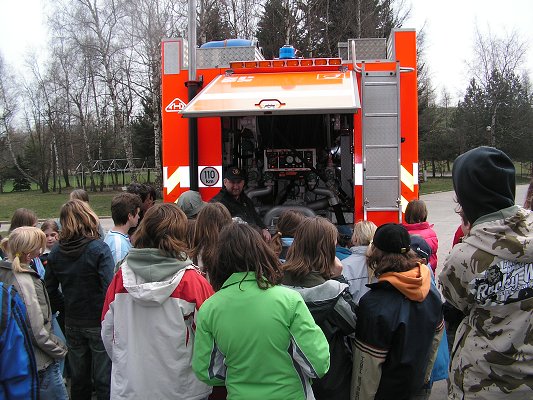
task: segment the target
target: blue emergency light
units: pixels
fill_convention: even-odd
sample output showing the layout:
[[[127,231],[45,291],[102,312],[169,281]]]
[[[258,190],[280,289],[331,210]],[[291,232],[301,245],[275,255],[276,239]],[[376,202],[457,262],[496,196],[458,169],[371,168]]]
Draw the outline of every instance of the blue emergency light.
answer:
[[[295,50],[293,46],[289,45],[284,45],[281,49],[280,47],[279,55],[279,59],[292,59],[296,58],[295,55]]]

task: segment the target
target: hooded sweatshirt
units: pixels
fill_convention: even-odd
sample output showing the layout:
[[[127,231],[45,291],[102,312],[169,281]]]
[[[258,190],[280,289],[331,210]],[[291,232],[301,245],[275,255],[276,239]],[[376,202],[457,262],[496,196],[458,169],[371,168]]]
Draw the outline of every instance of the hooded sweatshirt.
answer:
[[[478,218],[467,236],[453,248],[444,264],[444,268],[439,277],[445,298],[466,315],[457,329],[455,342],[452,350],[450,399],[501,399],[522,399],[530,397],[533,381],[533,213],[518,206],[512,206]]]
[[[382,274],[377,282],[367,285],[371,290],[360,299],[357,318],[354,347],[353,393],[351,399],[408,399],[421,390],[423,385],[428,382],[443,329],[442,302],[436,287],[431,284],[431,271],[424,265],[419,264],[414,268],[405,272],[391,272]]]
[[[210,285],[187,257],[184,261],[164,256],[158,249],[137,249],[133,248],[112,281],[108,290],[102,314],[102,337],[106,350],[112,361],[111,399],[145,399],[150,398],[195,400],[205,398],[211,393],[211,388],[197,379],[192,370],[191,363],[196,324],[196,317],[198,310],[205,300],[214,293]]]
[[[91,328],[100,327],[100,318],[107,288],[113,276],[114,263],[110,249],[102,240],[82,237],[71,241],[62,241],[52,249],[48,257],[45,280],[53,310],[62,310],[64,297],[65,325],[72,327]]]
[[[382,274],[379,278],[377,282],[388,282],[404,295],[404,296],[413,301],[419,302],[423,302],[427,296],[430,288],[431,279],[429,269],[420,264],[416,267],[406,272],[391,272]]]
[[[422,222],[410,224],[407,223],[401,224],[406,228],[410,235],[419,235],[426,241],[429,246],[431,250],[431,255],[428,261],[431,268],[433,272],[436,270],[438,262],[437,256],[438,246],[438,239],[436,233],[433,229],[434,225],[427,222]]]

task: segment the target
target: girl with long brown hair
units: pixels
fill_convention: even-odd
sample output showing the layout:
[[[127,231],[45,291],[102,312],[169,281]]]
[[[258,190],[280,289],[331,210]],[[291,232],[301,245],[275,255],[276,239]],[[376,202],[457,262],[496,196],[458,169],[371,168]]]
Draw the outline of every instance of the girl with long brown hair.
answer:
[[[129,252],[110,285],[102,314],[102,336],[107,352],[112,360],[112,376],[111,399],[146,399],[150,398],[167,399],[206,399],[212,390],[196,378],[191,368],[191,362],[196,326],[195,322],[198,309],[213,292],[212,288],[187,255],[188,247],[186,243],[187,218],[175,203],[161,203],[149,208],[132,238],[134,247]]]
[[[316,322],[321,328],[328,340],[331,358],[331,368],[324,377],[313,382],[313,391],[317,400],[331,399],[348,400],[350,396],[350,388],[352,364],[350,351],[347,345],[348,337],[355,331],[355,311],[351,296],[348,290],[348,285],[331,278],[341,275],[338,267],[340,263],[335,255],[335,250],[338,233],[337,229],[331,222],[321,217],[312,217],[302,221],[295,232],[294,241],[289,249],[286,262],[283,266],[284,275],[283,284],[299,292],[302,296]]]
[[[232,221],[231,215],[225,206],[221,203],[207,203],[198,214],[194,229],[194,239],[191,254],[192,261],[209,277],[216,262],[216,251],[218,243],[219,233],[224,226],[229,225]]]
[[[65,334],[69,351],[68,359],[71,373],[71,399],[89,399],[94,385],[99,400],[109,398],[111,363],[105,351],[101,337],[101,313],[107,288],[112,279],[114,264],[110,249],[100,238],[98,217],[86,202],[79,200],[70,200],[61,207],[60,214],[61,231],[59,242],[48,255],[46,282],[51,301],[56,305],[64,302],[65,322]]]
[[[307,217],[299,212],[292,210],[288,210],[281,213],[276,224],[277,232],[271,237],[270,246],[282,261],[285,261],[288,250],[293,241],[295,232],[300,223]]]
[[[431,249],[432,253],[428,263],[433,272],[436,270],[438,261],[437,257],[438,245],[438,239],[436,233],[433,229],[434,225],[427,222],[428,212],[426,204],[423,200],[411,200],[408,204],[405,210],[405,223],[402,225],[406,228],[410,235],[419,235],[428,243]]]
[[[218,261],[212,275],[213,286],[217,292],[205,302],[198,314],[195,342],[192,364],[196,375],[203,381],[212,385],[227,385],[228,398],[287,399],[301,400],[312,398],[310,379],[322,376],[328,370],[329,358],[326,339],[314,322],[301,297],[293,291],[277,285],[281,277],[279,260],[257,230],[246,224],[233,223],[224,227],[220,233],[218,251]]]

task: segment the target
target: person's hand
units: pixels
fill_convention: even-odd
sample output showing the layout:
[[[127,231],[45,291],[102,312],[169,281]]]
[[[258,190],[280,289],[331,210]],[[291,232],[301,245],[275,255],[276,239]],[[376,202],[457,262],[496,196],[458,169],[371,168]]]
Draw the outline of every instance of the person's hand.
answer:
[[[265,228],[263,229],[262,230],[262,235],[266,242],[269,242],[271,240],[271,236],[269,231],[267,231],[269,230]]]
[[[343,266],[339,258],[335,256],[334,265],[331,272],[332,274],[332,278],[342,275],[343,267]]]

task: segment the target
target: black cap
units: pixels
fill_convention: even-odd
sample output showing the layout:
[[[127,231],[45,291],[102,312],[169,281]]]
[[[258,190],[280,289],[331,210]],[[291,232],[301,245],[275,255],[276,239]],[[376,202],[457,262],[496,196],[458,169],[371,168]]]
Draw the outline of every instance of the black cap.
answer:
[[[245,172],[241,169],[238,167],[231,166],[233,167],[228,167],[225,172],[225,179],[234,180],[244,180],[245,178]]]
[[[426,260],[426,262],[429,262],[429,258],[431,257],[432,252],[430,247],[426,240],[425,240],[420,236],[416,235],[412,235],[410,239],[411,239],[411,242],[410,247],[419,257],[427,259]]]
[[[471,150],[459,156],[454,162],[452,170],[453,185],[459,204],[469,222],[473,224],[480,217],[514,205],[515,199],[516,178],[514,165],[509,157],[503,151],[490,147],[483,146]]]
[[[377,228],[373,238],[373,245],[384,252],[402,254],[407,253],[410,249],[410,242],[411,244],[410,236],[406,228],[401,225],[392,223],[387,223]]]

